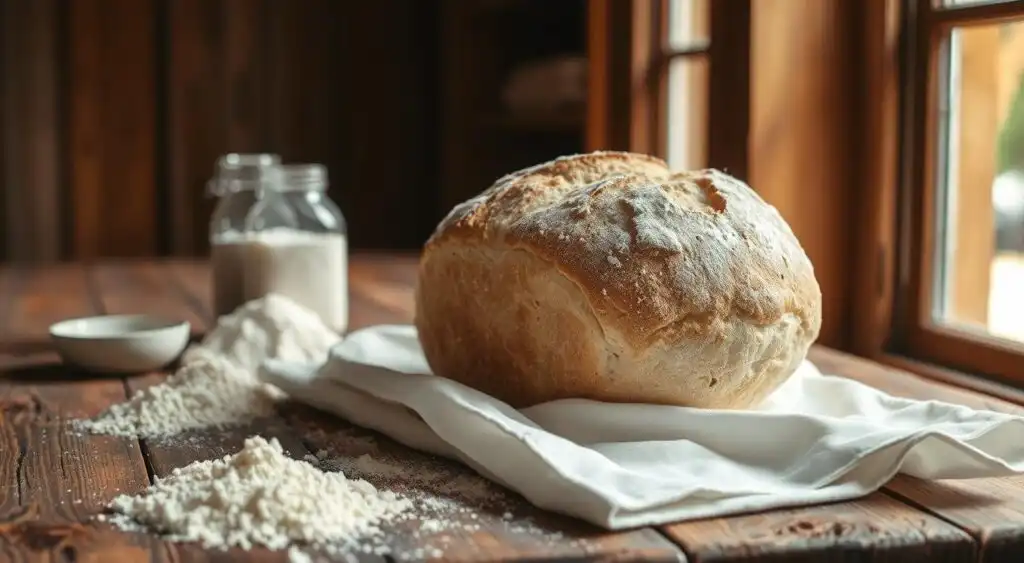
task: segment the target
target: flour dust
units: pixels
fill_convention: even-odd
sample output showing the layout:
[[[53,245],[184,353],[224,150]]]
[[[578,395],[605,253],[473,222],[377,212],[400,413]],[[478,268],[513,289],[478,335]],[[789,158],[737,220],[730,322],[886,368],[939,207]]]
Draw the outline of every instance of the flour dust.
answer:
[[[267,359],[307,363],[320,363],[326,360],[330,348],[341,338],[324,324],[318,315],[284,296],[270,293],[262,298],[246,303],[231,314],[222,316],[200,344],[192,347],[183,354],[181,367],[163,383],[146,389],[126,402],[112,406],[94,418],[75,422],[74,427],[92,433],[149,438],[174,436],[188,430],[242,424],[259,417],[272,414],[274,401],[283,397],[280,391],[259,381],[256,374],[261,363]]]

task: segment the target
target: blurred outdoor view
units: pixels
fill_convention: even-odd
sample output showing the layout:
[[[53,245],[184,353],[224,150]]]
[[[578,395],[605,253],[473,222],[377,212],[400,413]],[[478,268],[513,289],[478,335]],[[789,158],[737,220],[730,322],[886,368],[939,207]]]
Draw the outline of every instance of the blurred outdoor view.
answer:
[[[936,321],[964,328],[984,330],[994,336],[1024,342],[1024,21],[997,25],[956,28],[947,49],[947,95],[941,100],[943,144],[939,156],[936,234],[937,264],[935,286],[939,298],[933,303]]]

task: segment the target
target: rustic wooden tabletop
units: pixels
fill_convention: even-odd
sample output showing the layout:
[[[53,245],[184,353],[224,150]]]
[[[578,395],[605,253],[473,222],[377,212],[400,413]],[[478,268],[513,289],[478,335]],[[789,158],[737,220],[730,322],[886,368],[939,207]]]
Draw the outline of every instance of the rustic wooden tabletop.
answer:
[[[470,473],[453,463],[428,459],[387,440],[300,406],[288,406],[279,416],[229,431],[198,431],[182,439],[151,441],[66,432],[65,421],[92,415],[163,379],[164,373],[121,378],[98,378],[63,367],[47,347],[47,326],[62,318],[100,313],[149,312],[186,318],[200,334],[210,323],[208,268],[202,262],[126,262],[0,270],[0,560],[37,561],[284,561],[288,556],[263,550],[208,552],[192,545],[167,543],[151,535],[121,533],[93,519],[116,494],[141,492],[154,478],[196,460],[215,458],[236,451],[246,437],[256,434],[277,437],[292,456],[300,458],[322,450],[335,457],[360,455],[357,437],[369,438],[391,455],[414,463],[431,463],[456,476]],[[573,520],[534,509],[519,499],[499,512],[482,505],[472,527],[451,527],[435,535],[408,520],[384,531],[391,555],[354,554],[345,560],[420,560],[442,545],[444,560],[560,560],[789,561],[1024,562],[1024,479],[986,479],[952,482],[926,482],[899,476],[882,491],[856,501],[610,533]],[[351,262],[352,327],[411,320],[415,261],[411,256],[355,255]],[[994,410],[1019,411],[1018,407],[1003,401],[939,384],[826,349],[815,348],[811,357],[823,371],[851,377],[902,396],[951,401]]]

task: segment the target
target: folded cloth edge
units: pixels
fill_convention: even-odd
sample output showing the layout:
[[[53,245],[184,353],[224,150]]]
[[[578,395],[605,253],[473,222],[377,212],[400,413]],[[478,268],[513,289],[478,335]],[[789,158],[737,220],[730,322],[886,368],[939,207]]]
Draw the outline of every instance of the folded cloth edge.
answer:
[[[356,424],[378,431],[412,448],[426,451],[465,463],[486,477],[524,496],[528,495],[512,486],[499,476],[458,448],[445,441],[422,415],[412,416],[415,410],[406,405],[400,406],[408,420],[407,426],[419,427],[418,431],[395,429],[381,423],[381,417],[363,411],[367,403],[340,413],[337,404],[325,401],[308,386],[298,385],[296,378],[281,377],[282,368],[293,375],[304,372],[306,381],[315,380],[323,367],[298,364],[289,365],[270,361],[261,370],[261,377],[310,404]],[[951,439],[938,433],[923,431],[896,441],[904,446],[896,456],[896,462],[888,464],[889,470],[865,488],[839,485],[830,489],[815,489],[804,498],[781,498],[774,502],[761,497],[755,507],[750,507],[741,502],[730,503],[730,507],[717,506],[709,508],[703,516],[700,510],[691,510],[684,515],[686,520],[710,516],[725,516],[733,514],[825,502],[848,500],[861,497],[881,487],[898,472],[907,455],[919,443],[930,438]],[[544,498],[526,498],[532,503],[542,508],[581,518],[597,525],[610,529],[620,529],[634,526],[662,524],[682,519],[672,514],[680,511],[672,509],[673,500],[662,503],[663,508],[652,506],[632,508],[610,505],[604,501],[602,509],[593,506],[584,512],[568,508],[558,501],[546,503]],[[370,391],[334,378],[326,378],[333,385],[341,386],[362,397],[369,396],[384,405],[402,405]],[[564,474],[527,441],[523,444],[540,462],[559,473],[562,478],[578,487],[588,488],[587,483],[581,483]],[[1016,472],[1003,461],[967,445],[969,452],[995,462],[1010,472]],[[981,435],[1010,420],[996,421],[976,433]],[[597,491],[590,491],[592,500],[605,501]],[[496,422],[471,409],[474,415],[492,423]],[[875,454],[895,444],[886,444],[874,449]],[[399,372],[391,372],[401,376],[410,377]],[[372,366],[378,369],[388,369],[381,366]]]

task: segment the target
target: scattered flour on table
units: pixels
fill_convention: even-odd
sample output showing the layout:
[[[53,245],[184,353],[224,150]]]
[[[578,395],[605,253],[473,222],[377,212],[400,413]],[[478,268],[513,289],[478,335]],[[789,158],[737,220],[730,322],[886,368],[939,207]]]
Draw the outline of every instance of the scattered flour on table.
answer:
[[[376,447],[372,438],[349,436],[343,439],[363,455],[332,457],[324,449],[299,461],[286,456],[277,440],[250,437],[241,451],[218,460],[194,463],[158,480],[142,496],[120,496],[113,501],[110,521],[125,530],[157,530],[172,540],[195,541],[212,548],[264,546],[273,549],[288,549],[289,560],[299,563],[315,560],[307,549],[337,555],[340,550],[390,556],[398,560],[443,556],[444,548],[461,536],[482,530],[484,520],[539,540],[562,541],[562,534],[534,524],[530,518],[515,518],[511,511],[520,502],[495,484],[473,473],[452,470],[448,462],[400,459]],[[184,353],[181,368],[163,383],[139,393],[128,402],[113,406],[94,419],[77,421],[79,428],[96,433],[153,438],[173,436],[186,430],[234,424],[272,413],[275,400],[284,394],[258,380],[256,373],[264,359],[320,363],[340,339],[315,313],[283,296],[273,294],[250,302],[222,318],[202,342]],[[386,525],[419,541],[419,546],[393,554],[380,526]]]
[[[424,507],[441,510],[462,504],[484,507],[494,507],[510,503],[508,495],[496,485],[484,478],[475,474],[455,473],[441,465],[434,467],[425,463],[409,464],[379,456],[375,457],[367,453],[357,457],[321,458],[320,462],[322,467],[367,479],[380,485],[393,486],[405,485],[421,491],[428,491],[433,494],[425,497],[422,503],[432,505]]]
[[[248,438],[241,452],[213,461],[198,462],[174,471],[138,496],[119,496],[110,504],[115,514],[103,518],[126,531],[156,531],[173,541],[196,541],[209,548],[256,547],[287,550],[289,561],[300,563],[322,560],[319,553],[331,560],[359,553],[388,556],[397,561],[443,557],[448,547],[465,543],[467,536],[497,526],[511,534],[531,536],[531,541],[549,542],[551,548],[592,549],[585,538],[569,539],[527,517],[512,515],[523,502],[492,482],[444,461],[413,454],[413,458],[398,456],[377,447],[372,437],[341,436],[343,450],[360,449],[361,455],[335,457],[324,449],[298,460],[288,457],[277,441],[256,437]],[[405,549],[391,545],[396,536],[404,538]]]
[[[138,394],[125,403],[114,405],[93,419],[76,421],[76,428],[94,433],[153,438],[171,436],[187,430],[243,423],[272,412],[274,401],[283,395],[280,391],[259,381],[255,373],[265,359],[319,363],[325,360],[329,351],[341,338],[322,322],[318,315],[286,297],[276,294],[270,294],[262,298],[248,302],[229,315],[222,316],[215,327],[200,344],[185,351],[179,370],[165,381]]]
[[[529,536],[535,540],[565,545],[565,534],[538,524],[532,518],[514,515],[512,511],[522,507],[523,501],[490,480],[462,468],[454,468],[451,462],[419,455],[407,458],[384,451],[362,436],[338,436],[343,442],[362,452],[358,455],[334,457],[322,450],[308,457],[326,471],[341,471],[349,477],[363,479],[383,490],[391,490],[413,502],[415,508],[399,518],[416,517],[416,525],[407,532],[411,538],[424,543],[411,552],[389,553],[394,559],[401,560],[440,556],[442,549],[457,536],[476,532],[487,526],[499,526],[509,533]],[[585,539],[571,540],[568,544],[583,549],[589,548]]]
[[[362,539],[381,534],[379,524],[408,511],[413,507],[411,502],[388,491],[381,491],[366,481],[349,479],[341,472],[324,472],[306,462],[289,458],[275,438],[269,441],[261,437],[250,437],[238,453],[216,460],[197,462],[172,472],[170,476],[159,480],[139,496],[118,496],[110,506],[118,514],[108,519],[117,525],[129,527],[134,523],[141,523],[175,541],[195,541],[207,548],[226,549],[230,547],[284,549],[296,543],[319,547],[354,545]],[[288,554],[301,560],[300,551]]]
[[[273,399],[255,378],[234,364],[221,357],[210,356],[186,364],[161,384],[147,388],[124,403],[113,405],[94,419],[77,421],[77,426],[94,433],[123,436],[137,436],[149,438],[176,434],[191,429],[228,425],[273,413]]]

